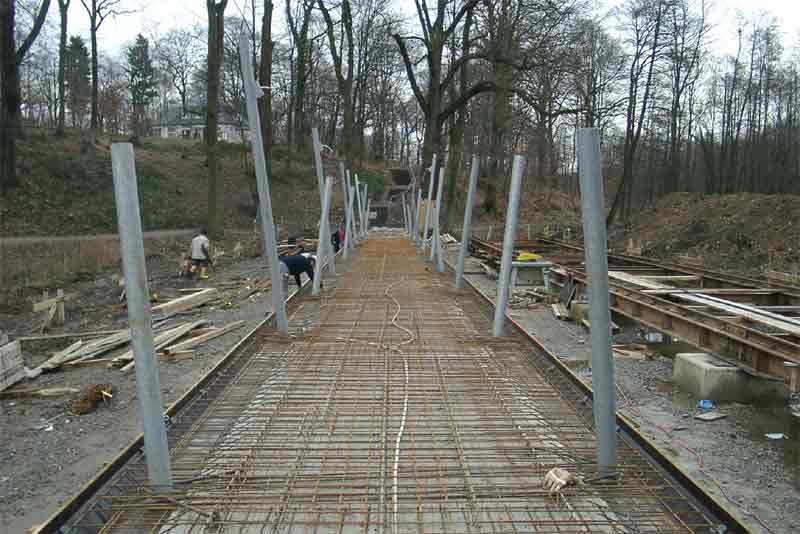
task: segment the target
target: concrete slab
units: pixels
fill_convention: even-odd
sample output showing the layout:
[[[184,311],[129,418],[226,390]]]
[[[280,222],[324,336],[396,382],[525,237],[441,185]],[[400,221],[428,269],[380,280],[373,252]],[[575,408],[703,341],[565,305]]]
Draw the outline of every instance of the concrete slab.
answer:
[[[673,381],[683,390],[693,395],[699,399],[709,399],[717,401],[745,401],[747,375],[737,367],[706,353],[680,353],[676,355],[673,373]]]

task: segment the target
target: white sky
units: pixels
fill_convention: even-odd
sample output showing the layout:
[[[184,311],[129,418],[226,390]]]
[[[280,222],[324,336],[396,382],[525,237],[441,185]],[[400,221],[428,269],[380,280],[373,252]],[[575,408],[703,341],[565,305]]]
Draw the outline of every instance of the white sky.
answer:
[[[160,33],[172,27],[206,23],[206,2],[202,0],[123,0],[122,4],[128,9],[135,9],[135,13],[108,19],[101,26],[98,38],[101,51],[115,55],[121,48],[134,39],[137,33],[150,34],[154,31]],[[793,50],[800,41],[800,0],[705,0],[713,3],[710,8],[709,19],[714,28],[712,35],[713,43],[708,52],[715,55],[734,54],[736,50],[738,19],[740,14],[749,19],[765,14],[774,16],[778,21],[782,36],[782,43],[787,51]],[[69,12],[69,34],[84,34],[88,43],[88,18],[80,0],[72,0]],[[273,31],[277,36],[283,33],[283,13],[285,9],[284,0],[274,0],[275,10]],[[397,11],[410,16],[413,12],[413,3],[409,0],[392,0]],[[250,0],[230,0],[226,12],[232,15],[239,13],[239,8],[245,9]],[[51,23],[58,24],[58,2],[51,2]],[[615,5],[615,0],[601,0],[602,4],[610,6]],[[416,24],[416,19],[409,16],[409,23]]]

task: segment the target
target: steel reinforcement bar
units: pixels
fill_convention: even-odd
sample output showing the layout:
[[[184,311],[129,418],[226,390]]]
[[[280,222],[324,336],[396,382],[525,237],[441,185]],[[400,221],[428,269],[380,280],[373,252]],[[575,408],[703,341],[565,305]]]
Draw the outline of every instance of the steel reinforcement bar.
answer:
[[[265,326],[254,331],[181,401],[169,429],[175,490],[162,493],[147,485],[139,443],[105,470],[104,475],[38,532],[155,532],[159,533],[258,532],[484,532],[489,533],[700,532],[747,532],[733,516],[658,452],[621,416],[617,478],[598,481],[590,390],[532,337],[520,330],[502,338],[488,337],[491,309],[476,291],[452,291],[449,277],[430,273],[406,239],[369,239],[357,255],[330,280],[321,299],[299,298],[292,304],[292,337],[282,339]],[[570,471],[587,481],[550,494],[542,485],[546,473],[556,466]]]

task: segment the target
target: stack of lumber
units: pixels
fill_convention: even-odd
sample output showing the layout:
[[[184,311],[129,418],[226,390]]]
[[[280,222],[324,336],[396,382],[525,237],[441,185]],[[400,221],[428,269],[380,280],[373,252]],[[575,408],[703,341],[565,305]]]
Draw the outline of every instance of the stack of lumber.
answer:
[[[0,346],[0,392],[26,377],[26,370],[22,358],[21,347],[19,341],[16,341]]]

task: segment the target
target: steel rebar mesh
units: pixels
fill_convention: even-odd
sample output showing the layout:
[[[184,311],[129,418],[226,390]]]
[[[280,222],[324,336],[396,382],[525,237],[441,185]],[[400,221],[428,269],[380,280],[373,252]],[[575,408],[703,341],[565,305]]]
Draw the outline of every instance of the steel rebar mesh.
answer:
[[[79,524],[89,531],[174,533],[351,532],[375,533],[504,532],[580,533],[615,532],[703,532],[712,525],[668,480],[659,475],[643,456],[621,439],[617,481],[566,487],[555,497],[542,488],[543,476],[555,466],[590,479],[597,476],[591,420],[575,403],[562,395],[546,371],[531,358],[532,346],[519,335],[491,338],[488,310],[473,293],[450,290],[450,279],[430,272],[405,239],[370,239],[336,279],[327,280],[322,299],[304,298],[290,317],[291,339],[263,334],[214,395],[196,400],[191,411],[170,428],[174,492],[152,495],[140,462],[116,479],[113,489],[98,497]]]

